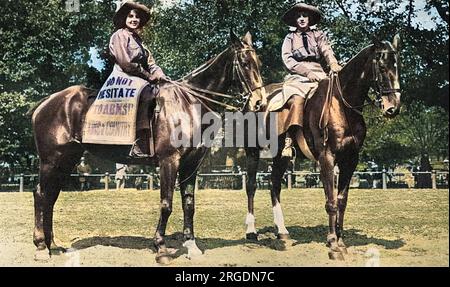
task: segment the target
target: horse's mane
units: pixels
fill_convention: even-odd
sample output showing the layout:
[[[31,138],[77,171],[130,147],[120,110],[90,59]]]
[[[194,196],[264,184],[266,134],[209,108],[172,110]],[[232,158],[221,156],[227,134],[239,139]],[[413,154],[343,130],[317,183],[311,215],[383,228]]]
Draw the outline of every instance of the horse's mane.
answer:
[[[347,62],[344,66],[343,69],[344,69],[348,66],[354,65],[355,64],[359,65],[362,60],[366,60],[369,53],[373,52],[372,50],[374,46],[374,44],[371,44],[365,47],[359,52],[349,60]],[[394,50],[391,43],[387,41],[382,41],[381,43],[386,46],[390,50]]]
[[[373,44],[372,44],[365,47],[349,60],[347,61],[343,67],[343,70],[355,64],[359,64],[361,61],[366,59],[368,54],[373,46]]]
[[[187,80],[192,78],[206,70],[216,62],[223,54],[229,50],[229,48],[226,49],[217,55],[213,57],[186,75],[182,77],[182,80]]]

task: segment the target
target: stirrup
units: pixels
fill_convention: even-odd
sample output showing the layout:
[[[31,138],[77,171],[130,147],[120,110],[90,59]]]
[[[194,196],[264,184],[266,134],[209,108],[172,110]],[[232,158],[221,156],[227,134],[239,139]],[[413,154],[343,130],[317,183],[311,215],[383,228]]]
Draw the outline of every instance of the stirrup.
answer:
[[[139,146],[138,145],[136,140],[135,142],[134,142],[129,154],[130,157],[135,158],[141,159],[144,158],[150,158],[151,156],[149,154],[143,153]]]
[[[289,159],[293,157],[293,153],[292,150],[293,148],[292,143],[292,139],[290,137],[286,137],[285,140],[285,145],[282,151],[281,156],[283,158],[289,158]]]

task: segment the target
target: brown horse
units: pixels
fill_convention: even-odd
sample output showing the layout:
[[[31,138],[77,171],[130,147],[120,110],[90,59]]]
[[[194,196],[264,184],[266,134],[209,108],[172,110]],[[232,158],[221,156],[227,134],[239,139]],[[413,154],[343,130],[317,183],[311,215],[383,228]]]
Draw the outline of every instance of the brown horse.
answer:
[[[311,152],[309,157],[319,162],[321,178],[324,188],[326,199],[325,209],[329,217],[329,232],[327,238],[327,244],[330,248],[330,258],[337,258],[342,259],[346,249],[343,239],[343,225],[350,181],[357,164],[359,155],[366,133],[366,126],[361,112],[368,95],[369,87],[375,88],[377,96],[376,102],[381,109],[384,116],[390,118],[398,114],[400,107],[400,90],[398,68],[398,49],[399,37],[395,36],[393,43],[377,41],[365,48],[348,62],[333,82],[340,82],[342,86],[336,85],[328,92],[330,80],[326,79],[320,82],[315,94],[305,105],[303,129],[295,126],[289,130],[290,135],[295,134],[295,140],[297,147],[302,147],[301,134],[303,133],[308,147]],[[278,153],[273,159],[273,167],[271,175],[272,184],[271,193],[274,219],[280,239],[288,237],[288,231],[285,226],[280,202],[281,180],[288,166],[288,159],[280,157],[286,134],[279,135]],[[247,228],[246,235],[247,239],[257,239],[253,204],[256,187],[256,171],[259,159],[259,150],[254,148],[247,148],[248,164],[247,168],[248,178],[246,188],[248,200],[248,212],[246,220]],[[337,164],[340,172],[337,191],[334,186],[334,168]],[[266,87],[269,98],[273,90],[279,88],[280,84],[273,84]],[[301,148],[305,155],[308,153]]]
[[[190,118],[190,130],[182,131],[191,143],[193,135],[209,126],[194,120],[212,108],[211,103],[203,101],[209,95],[226,93],[230,87],[239,90],[252,99],[260,99],[262,82],[259,70],[259,61],[253,48],[250,32],[241,40],[231,31],[231,46],[217,56],[198,68],[178,82],[160,84],[161,110],[153,121],[153,130],[155,146],[155,157],[150,160],[134,160],[127,157],[130,146],[82,144],[80,139],[84,118],[96,92],[81,86],[73,86],[52,95],[42,102],[33,113],[32,120],[35,142],[40,159],[40,182],[34,193],[35,216],[34,243],[37,247],[36,258],[48,258],[57,247],[54,243],[53,222],[53,209],[63,184],[84,151],[122,163],[159,164],[161,181],[160,200],[160,216],[155,235],[154,243],[157,250],[156,261],[162,263],[167,263],[172,259],[167,249],[164,238],[167,223],[172,210],[172,202],[177,176],[179,180],[184,218],[183,234],[189,257],[201,253],[195,242],[193,218],[194,214],[194,188],[196,172],[207,149],[201,145],[176,147],[170,143],[175,131],[174,123],[171,117],[174,113],[182,112]],[[203,108],[198,111],[191,107],[201,104]]]

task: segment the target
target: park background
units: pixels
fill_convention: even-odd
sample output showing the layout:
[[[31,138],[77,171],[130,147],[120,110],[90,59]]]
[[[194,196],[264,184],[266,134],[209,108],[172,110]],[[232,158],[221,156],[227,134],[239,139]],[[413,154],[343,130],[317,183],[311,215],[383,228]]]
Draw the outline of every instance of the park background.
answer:
[[[357,171],[379,171],[385,170],[402,172],[421,171],[448,171],[448,1],[425,0],[417,1],[401,1],[337,0],[333,1],[306,1],[319,7],[324,12],[324,21],[317,27],[327,32],[339,62],[344,63],[372,41],[372,37],[391,41],[395,33],[400,33],[402,39],[400,56],[401,64],[402,112],[393,121],[380,117],[377,109],[369,106],[364,110],[368,131]],[[19,174],[37,174],[38,160],[31,129],[31,118],[25,113],[43,98],[72,85],[82,84],[92,88],[100,88],[114,65],[108,56],[108,42],[113,30],[112,18],[117,1],[53,0],[42,1],[20,0],[1,0],[0,11],[3,16],[0,22],[0,183],[17,183]],[[144,41],[152,52],[157,62],[172,79],[178,79],[223,50],[228,45],[230,28],[241,35],[251,31],[257,52],[262,62],[263,79],[266,84],[281,81],[286,73],[280,57],[281,45],[288,28],[279,18],[296,1],[263,0],[193,1],[140,1],[154,8],[151,19],[143,34]],[[201,168],[203,172],[245,169],[245,158],[241,149],[212,149]],[[114,172],[114,163],[97,159],[86,154],[95,173]],[[294,166],[295,170],[316,171],[314,164],[299,156]],[[155,172],[154,167],[131,167],[130,172]],[[266,172],[271,162],[263,161],[259,169]]]
[[[377,189],[359,188],[352,191],[346,218],[346,236],[350,254],[343,263],[328,260],[324,239],[328,229],[326,216],[323,207],[323,188],[300,188],[294,185],[283,192],[283,213],[292,239],[286,242],[276,239],[266,178],[259,187],[255,203],[259,241],[251,244],[245,241],[243,220],[246,214],[246,196],[239,185],[245,175],[238,167],[245,169],[245,159],[241,151],[234,149],[213,149],[201,172],[232,171],[236,174],[221,177],[224,188],[211,190],[221,186],[212,182],[196,193],[196,241],[205,255],[193,261],[182,256],[182,210],[179,196],[174,196],[174,208],[167,232],[170,246],[178,249],[174,266],[449,266],[448,192],[442,189],[382,188]],[[429,169],[442,172],[448,182],[448,1],[336,0],[337,1],[306,1],[320,7],[326,18],[319,28],[325,31],[331,40],[338,59],[343,63],[371,42],[372,36],[391,41],[395,33],[400,32],[402,39],[401,61],[402,113],[393,120],[382,119],[376,109],[368,107],[364,110],[368,131],[358,170],[383,176],[382,169],[402,172]],[[62,0],[0,0],[0,191],[18,191],[21,179],[30,191],[37,182],[38,161],[31,131],[31,119],[25,113],[43,98],[68,86],[80,84],[99,89],[113,67],[107,56],[108,41],[113,29],[114,1]],[[98,190],[86,192],[61,192],[54,218],[57,242],[73,251],[46,262],[36,262],[33,257],[35,247],[31,241],[33,226],[33,196],[31,192],[0,192],[0,266],[155,266],[152,239],[159,208],[158,192],[129,189],[119,192],[105,189],[100,185]],[[281,43],[288,29],[279,18],[295,1],[268,0],[234,1],[141,1],[146,4],[154,4],[152,17],[143,37],[158,63],[172,79],[178,79],[227,47],[230,27],[240,36],[250,31],[263,64],[262,71],[265,83],[281,81],[286,73],[280,58]],[[113,180],[114,163],[86,156],[96,173],[110,172]],[[298,156],[294,169],[298,172],[313,172],[314,164]],[[133,167],[139,171],[157,176],[157,172],[151,168]],[[270,162],[262,160],[261,171],[266,171]],[[415,177],[411,186],[418,187]],[[77,190],[72,185],[65,190]]]

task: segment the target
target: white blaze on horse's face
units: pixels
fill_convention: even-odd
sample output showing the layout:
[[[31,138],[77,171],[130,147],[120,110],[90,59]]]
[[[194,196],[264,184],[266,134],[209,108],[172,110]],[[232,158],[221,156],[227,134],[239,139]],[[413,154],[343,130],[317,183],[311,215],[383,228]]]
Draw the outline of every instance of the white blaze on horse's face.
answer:
[[[127,28],[131,30],[135,30],[135,29],[139,28],[140,22],[140,17],[136,10],[131,10],[128,14],[125,23]]]

